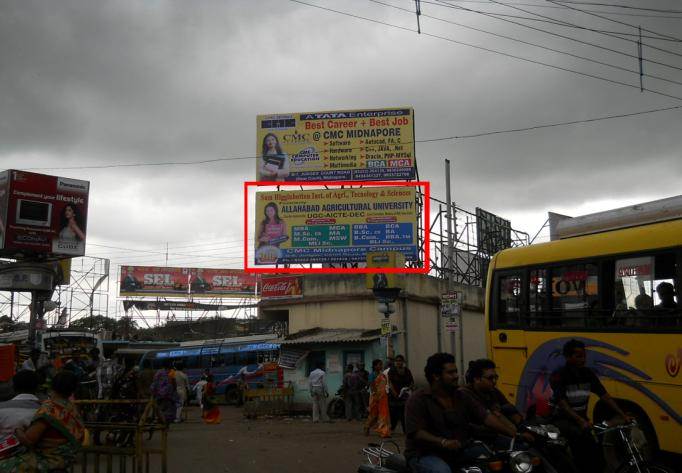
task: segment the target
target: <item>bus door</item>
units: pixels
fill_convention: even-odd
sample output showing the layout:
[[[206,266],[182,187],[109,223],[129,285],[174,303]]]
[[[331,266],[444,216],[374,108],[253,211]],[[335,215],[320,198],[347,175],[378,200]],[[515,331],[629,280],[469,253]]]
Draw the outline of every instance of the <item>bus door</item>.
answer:
[[[515,399],[517,387],[527,360],[528,352],[526,338],[526,333],[523,329],[522,319],[526,306],[524,290],[524,272],[519,270],[501,271],[495,273],[491,295],[489,318],[490,329],[489,333],[492,358],[497,366],[498,373],[500,377],[498,386],[506,396]]]

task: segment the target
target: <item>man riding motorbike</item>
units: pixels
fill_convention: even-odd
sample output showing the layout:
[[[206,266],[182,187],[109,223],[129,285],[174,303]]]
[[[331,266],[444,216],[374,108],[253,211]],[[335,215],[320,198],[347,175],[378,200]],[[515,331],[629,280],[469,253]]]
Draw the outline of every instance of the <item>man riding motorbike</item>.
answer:
[[[456,466],[485,453],[480,446],[469,446],[469,424],[473,423],[482,424],[508,437],[514,437],[518,430],[509,423],[501,422],[498,417],[488,412],[481,405],[458,391],[458,373],[454,356],[446,353],[437,353],[428,358],[424,371],[429,384],[428,388],[415,391],[407,402],[405,414],[406,426],[406,436],[405,453],[409,465],[415,473],[452,473]]]

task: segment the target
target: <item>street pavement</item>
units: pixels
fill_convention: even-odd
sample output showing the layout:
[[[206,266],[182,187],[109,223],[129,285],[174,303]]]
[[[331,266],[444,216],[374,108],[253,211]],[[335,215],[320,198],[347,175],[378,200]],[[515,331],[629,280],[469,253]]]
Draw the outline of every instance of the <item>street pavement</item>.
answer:
[[[244,419],[241,408],[221,406],[222,422],[218,425],[205,425],[200,418],[200,410],[196,407],[189,408],[187,421],[172,425],[169,435],[168,456],[170,473],[202,473],[206,472],[235,473],[341,473],[356,472],[358,467],[365,459],[360,452],[367,442],[380,440],[376,434],[366,438],[362,432],[362,423],[355,421],[338,420],[333,423],[312,424],[310,417],[262,418],[251,420]],[[402,448],[404,442],[402,434],[398,434],[395,439]]]

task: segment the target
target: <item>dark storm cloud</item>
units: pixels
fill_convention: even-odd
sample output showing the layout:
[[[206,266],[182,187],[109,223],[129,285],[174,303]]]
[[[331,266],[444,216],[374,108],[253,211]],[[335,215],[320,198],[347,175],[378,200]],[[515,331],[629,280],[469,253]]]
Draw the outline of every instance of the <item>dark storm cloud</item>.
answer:
[[[48,2],[4,1],[0,11],[0,161],[14,167],[82,166],[112,163],[186,161],[255,154],[255,115],[266,113],[410,105],[415,107],[417,140],[588,118],[667,106],[681,102],[501,56],[288,2],[149,1],[123,2],[62,1]],[[469,209],[481,205],[499,213],[540,212],[571,202],[679,194],[682,115],[680,110],[592,124],[417,145],[420,178],[434,181],[434,194],[444,197],[443,158],[452,159],[456,200]],[[197,228],[236,239],[241,229],[232,220],[239,209],[241,181],[253,178],[255,163],[246,159],[202,166],[53,171],[59,173],[93,180],[92,231],[103,240],[126,238],[128,242],[190,240]],[[425,18],[421,25],[428,32],[635,84],[637,77]],[[634,68],[632,60],[523,30],[471,14],[459,14],[425,4],[426,13]],[[415,26],[414,16],[362,1],[318,3],[411,28]],[[674,95],[682,95],[682,87],[646,80],[646,85]],[[679,72],[652,67],[651,72],[682,80]],[[611,48],[618,41],[582,34]],[[674,33],[676,29],[658,21],[646,24]],[[656,58],[682,66],[678,58],[656,54]],[[394,4],[412,9],[413,2],[394,0]]]

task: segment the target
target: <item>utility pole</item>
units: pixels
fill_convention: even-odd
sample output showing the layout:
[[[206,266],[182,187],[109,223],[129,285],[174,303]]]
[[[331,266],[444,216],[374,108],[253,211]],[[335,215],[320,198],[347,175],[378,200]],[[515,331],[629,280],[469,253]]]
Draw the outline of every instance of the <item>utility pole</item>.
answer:
[[[450,174],[450,160],[445,158],[446,194],[446,200],[447,210],[446,214],[447,224],[447,242],[448,246],[447,250],[448,264],[448,294],[454,294],[454,250],[453,219]],[[464,361],[463,338],[463,321],[462,312],[460,311],[459,315],[454,316],[458,319],[457,330],[459,333],[459,345],[456,341],[456,335],[454,331],[450,331],[450,344],[451,352],[458,360],[458,367],[460,376],[464,376]],[[443,322],[439,321],[439,324]]]

